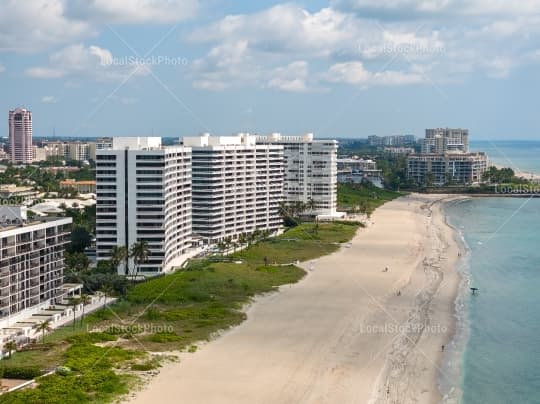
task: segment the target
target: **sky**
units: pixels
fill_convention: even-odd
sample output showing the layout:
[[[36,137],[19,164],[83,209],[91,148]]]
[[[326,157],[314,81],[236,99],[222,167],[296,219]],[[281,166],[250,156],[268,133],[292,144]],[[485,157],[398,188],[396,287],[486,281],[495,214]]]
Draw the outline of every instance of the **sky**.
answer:
[[[6,136],[8,111],[21,105],[33,111],[34,136],[183,136],[206,132],[223,135],[239,132],[297,134],[311,132],[317,137],[365,138],[370,135],[414,134],[421,137],[427,127],[458,127],[470,129],[472,139],[540,139],[540,115],[537,110],[540,85],[540,0],[344,0],[284,2],[271,1],[195,0],[24,0],[0,0],[0,108],[6,115],[0,126],[0,136]]]

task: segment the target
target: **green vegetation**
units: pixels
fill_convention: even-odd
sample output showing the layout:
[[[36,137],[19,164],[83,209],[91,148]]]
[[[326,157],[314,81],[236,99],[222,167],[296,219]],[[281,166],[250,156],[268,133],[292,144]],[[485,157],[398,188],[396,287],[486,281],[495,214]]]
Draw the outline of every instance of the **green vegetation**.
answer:
[[[403,195],[403,193],[381,189],[369,184],[338,184],[338,208],[350,212],[355,212],[364,213],[370,215],[377,208],[385,203]]]
[[[131,384],[136,382],[138,372],[153,370],[160,366],[159,359],[151,358],[147,351],[182,350],[195,353],[198,341],[207,340],[220,331],[241,323],[245,318],[242,308],[254,295],[274,291],[280,285],[296,282],[304,276],[304,271],[290,263],[317,257],[339,249],[339,244],[351,240],[360,224],[351,222],[304,223],[273,239],[267,239],[265,235],[253,239],[251,246],[230,256],[191,261],[184,270],[136,284],[131,283],[123,298],[108,308],[87,315],[81,320],[47,334],[46,343],[30,345],[6,360],[6,367],[20,367],[30,363],[40,371],[57,370],[54,374],[38,378],[38,388],[0,395],[0,403],[34,402],[39,403],[70,403],[109,402],[128,391]]]

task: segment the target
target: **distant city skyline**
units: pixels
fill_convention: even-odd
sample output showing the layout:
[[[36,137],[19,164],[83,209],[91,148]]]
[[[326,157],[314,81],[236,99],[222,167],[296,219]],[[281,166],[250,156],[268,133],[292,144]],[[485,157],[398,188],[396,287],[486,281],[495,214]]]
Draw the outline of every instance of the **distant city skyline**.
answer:
[[[34,117],[34,136],[141,136],[183,137],[205,132],[226,135],[237,132],[298,134],[313,132],[316,138],[365,138],[370,135],[413,134],[420,138],[428,127],[469,127],[472,140],[521,139],[540,139],[540,121],[536,109],[536,96],[540,82],[540,33],[537,22],[540,15],[540,5],[537,1],[514,4],[480,0],[431,2],[428,8],[423,2],[405,1],[342,0],[283,2],[265,0],[251,4],[218,0],[207,6],[196,0],[182,0],[127,3],[120,0],[83,2],[68,0],[30,0],[23,9],[15,0],[5,0],[0,13],[0,109],[6,113],[20,106],[32,110]],[[0,136],[8,136],[7,120],[1,120]]]

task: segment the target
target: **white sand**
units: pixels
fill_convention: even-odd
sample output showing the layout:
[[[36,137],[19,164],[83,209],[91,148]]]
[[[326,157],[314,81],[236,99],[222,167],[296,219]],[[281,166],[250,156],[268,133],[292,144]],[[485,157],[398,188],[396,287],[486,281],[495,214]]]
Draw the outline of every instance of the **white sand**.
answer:
[[[298,284],[282,287],[278,293],[259,298],[248,310],[248,320],[215,340],[201,347],[195,354],[185,354],[180,362],[165,366],[146,388],[132,398],[132,403],[178,403],[193,404],[230,403],[239,404],[270,403],[435,403],[441,401],[437,386],[442,345],[449,342],[454,321],[454,302],[459,280],[454,268],[458,253],[452,231],[444,223],[438,204],[432,205],[440,197],[412,195],[387,204],[376,211],[372,218],[373,224],[358,232],[350,247],[315,261],[313,271],[309,271],[312,262],[303,264],[309,275]]]

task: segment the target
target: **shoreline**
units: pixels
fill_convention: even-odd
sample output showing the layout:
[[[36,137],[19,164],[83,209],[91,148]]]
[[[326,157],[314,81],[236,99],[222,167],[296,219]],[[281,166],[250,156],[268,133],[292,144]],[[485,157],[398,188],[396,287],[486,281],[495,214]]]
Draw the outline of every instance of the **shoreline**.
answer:
[[[440,402],[439,379],[443,358],[442,345],[449,345],[454,337],[456,326],[455,304],[461,278],[457,271],[459,245],[454,238],[455,232],[446,222],[442,207],[445,202],[463,198],[459,196],[426,195],[412,194],[386,204],[374,213],[367,228],[358,230],[349,248],[345,247],[332,254],[300,265],[309,274],[297,284],[282,286],[277,293],[256,297],[247,310],[247,320],[235,328],[223,332],[218,338],[202,345],[196,353],[182,355],[180,362],[165,365],[157,376],[148,381],[146,388],[127,397],[133,403],[143,403],[151,400],[173,403],[180,395],[185,403],[289,403],[310,402],[431,403]]]

